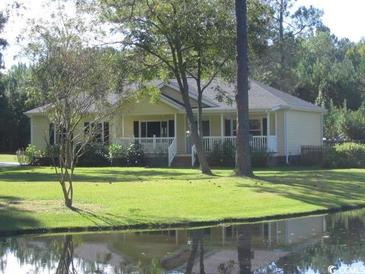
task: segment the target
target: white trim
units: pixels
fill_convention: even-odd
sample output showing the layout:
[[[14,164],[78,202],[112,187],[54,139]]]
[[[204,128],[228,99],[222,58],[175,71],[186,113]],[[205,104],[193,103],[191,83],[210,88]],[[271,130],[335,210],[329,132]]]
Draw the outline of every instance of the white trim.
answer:
[[[177,137],[177,113],[175,113],[174,116],[174,136],[176,140]]]
[[[33,120],[31,117],[30,122],[30,143],[33,144],[34,138],[33,133],[34,135],[33,124]],[[49,131],[49,125],[48,127],[48,133]],[[48,139],[47,142],[49,141]],[[49,136],[49,133],[48,134]]]
[[[180,110],[184,110],[184,107],[180,105],[174,101],[167,97],[166,96],[166,95],[161,94],[160,97],[161,101],[170,106],[176,109]]]
[[[275,136],[278,136],[278,117],[277,112],[273,112],[275,113]]]
[[[160,90],[161,89],[164,87],[168,87],[178,92],[179,93],[181,92],[179,88],[174,85],[170,83],[166,83],[162,82],[157,86]],[[216,106],[218,105],[214,102],[207,101],[206,99],[202,98],[202,103],[208,105],[212,107],[212,106]],[[192,94],[190,91],[189,93],[189,97],[197,101],[198,99],[198,95]],[[163,95],[162,92],[161,95]]]
[[[220,115],[220,126],[221,136],[223,139],[224,135],[224,116],[222,112]]]
[[[284,147],[285,151],[286,163],[289,164],[289,159],[288,142],[288,134],[287,117],[287,113],[289,112],[285,111],[284,112]]]

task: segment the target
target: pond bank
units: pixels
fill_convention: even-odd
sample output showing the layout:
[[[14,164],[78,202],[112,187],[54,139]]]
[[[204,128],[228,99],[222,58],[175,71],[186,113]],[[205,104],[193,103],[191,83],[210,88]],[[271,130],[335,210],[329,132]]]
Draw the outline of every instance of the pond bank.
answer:
[[[75,185],[75,211],[63,207],[61,191],[51,168],[41,167],[34,168],[14,167],[12,168],[0,168],[0,235],[32,233],[93,231],[97,230],[158,228],[176,226],[181,227],[195,225],[211,225],[223,222],[250,222],[313,214],[320,214],[330,211],[357,208],[365,205],[365,169],[335,170],[302,169],[264,170],[256,171],[254,180],[232,177],[230,170],[214,170],[216,176],[201,175],[198,170],[192,169],[113,168],[80,168],[76,170]]]

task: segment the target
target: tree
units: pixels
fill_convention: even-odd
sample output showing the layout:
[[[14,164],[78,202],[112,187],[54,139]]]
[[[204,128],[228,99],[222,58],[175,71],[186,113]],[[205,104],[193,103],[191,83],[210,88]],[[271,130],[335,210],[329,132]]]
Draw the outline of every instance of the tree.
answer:
[[[56,147],[51,151],[55,151],[57,162],[54,167],[61,186],[66,207],[72,208],[73,202],[73,175],[79,157],[84,153],[86,146],[101,134],[99,124],[112,114],[113,106],[107,101],[107,96],[113,85],[109,81],[112,75],[111,64],[113,57],[109,50],[87,46],[85,38],[86,28],[83,27],[82,18],[72,18],[64,15],[61,8],[55,16],[54,21],[46,24],[32,26],[31,41],[28,48],[29,56],[33,57],[34,63],[32,67],[32,74],[33,94],[46,105],[45,110],[53,126],[52,130],[56,132]]]
[[[297,48],[301,40],[312,35],[316,29],[325,29],[321,20],[323,12],[311,6],[309,8],[302,6],[295,10],[293,7],[297,0],[266,0],[265,2],[270,6],[272,16],[270,37],[267,39],[272,42],[269,48],[262,57],[255,70],[254,77],[285,91],[292,92],[298,80],[293,69],[297,60]]]
[[[237,114],[237,142],[236,157],[237,161],[236,165],[237,167],[236,174],[240,176],[252,176],[252,172],[250,155],[249,134],[249,110],[248,93],[249,89],[248,82],[248,53],[247,30],[247,4],[246,0],[236,0],[235,3],[236,7],[237,35],[236,45],[237,55],[237,90],[236,94]]]
[[[3,130],[6,130],[6,134],[0,134],[2,137],[0,144],[0,151],[14,153],[19,148],[24,148],[29,143],[30,129],[30,125],[29,120],[23,113],[31,108],[35,107],[35,102],[29,100],[27,92],[29,81],[28,83],[30,71],[24,64],[19,64],[14,66],[2,76],[2,84],[4,91],[4,100],[6,100],[6,105],[2,109],[1,122]]]
[[[165,0],[153,1],[123,1],[101,0],[100,5],[107,21],[117,24],[118,29],[122,31],[124,38],[121,42],[126,48],[133,48],[140,64],[144,66],[143,76],[149,80],[157,77],[166,80],[173,77],[177,82],[180,90],[191,132],[192,141],[195,146],[202,172],[208,174],[212,174],[203,150],[202,141],[199,131],[202,110],[201,106],[202,94],[209,83],[216,77],[226,64],[226,60],[232,58],[233,51],[232,32],[234,22],[231,13],[230,2],[219,0],[210,1],[206,0],[202,1],[193,0],[185,1],[174,0],[170,1]],[[198,123],[196,121],[190,100],[189,91],[189,77],[195,79],[198,89],[199,98]]]
[[[8,44],[6,40],[5,39],[0,37],[0,69],[4,67],[3,56],[2,52]],[[7,21],[7,18],[1,10],[0,13],[0,35],[3,32],[5,25]]]

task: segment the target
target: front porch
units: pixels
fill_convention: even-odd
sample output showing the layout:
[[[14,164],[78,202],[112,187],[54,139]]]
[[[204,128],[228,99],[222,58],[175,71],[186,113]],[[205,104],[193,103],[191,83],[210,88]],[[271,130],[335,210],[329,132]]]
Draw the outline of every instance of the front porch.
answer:
[[[143,116],[133,115],[122,115],[118,123],[114,123],[114,132],[120,132],[119,136],[114,136],[111,142],[125,146],[135,143],[141,144],[145,153],[150,156],[159,155],[167,155],[168,161],[170,167],[176,156],[194,156],[189,127],[186,119],[186,115],[182,113]],[[235,113],[213,113],[209,114],[204,114],[202,126],[200,130],[203,134],[203,144],[204,150],[208,153],[212,152],[215,146],[220,146],[228,143],[234,147],[236,142],[236,122]],[[273,112],[255,113],[250,114],[250,145],[253,151],[258,151],[277,152],[278,142],[276,133],[277,129],[276,114]]]

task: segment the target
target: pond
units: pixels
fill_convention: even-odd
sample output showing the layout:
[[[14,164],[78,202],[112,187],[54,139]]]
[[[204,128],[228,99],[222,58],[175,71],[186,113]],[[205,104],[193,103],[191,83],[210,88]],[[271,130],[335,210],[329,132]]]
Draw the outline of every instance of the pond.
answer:
[[[0,238],[0,273],[16,274],[21,273],[172,273],[327,273],[365,273],[365,209],[326,215],[251,224],[226,224],[212,227],[169,230],[80,234],[66,234],[30,236],[23,236]]]

